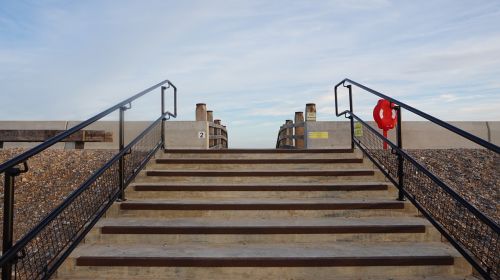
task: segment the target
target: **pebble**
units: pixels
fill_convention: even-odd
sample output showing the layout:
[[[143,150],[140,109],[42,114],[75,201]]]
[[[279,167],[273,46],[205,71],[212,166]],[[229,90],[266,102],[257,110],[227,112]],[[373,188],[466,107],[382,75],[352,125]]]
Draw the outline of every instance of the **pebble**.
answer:
[[[73,191],[89,177],[89,175],[95,171],[114,155],[113,150],[70,150],[48,149],[33,157],[28,162],[29,168],[29,172],[20,175],[15,181],[15,197],[14,235],[17,240],[21,237],[37,224],[53,209],[58,205]],[[18,148],[0,150],[0,164],[26,150]],[[3,173],[0,176],[0,196],[3,197],[4,187]],[[3,217],[3,203],[0,203],[0,217]],[[0,236],[2,232],[3,225],[0,225]]]
[[[473,205],[497,223],[500,223],[500,214],[499,210],[500,194],[500,155],[484,149],[429,149],[425,150],[406,150],[414,158],[418,158],[421,163],[442,180],[451,188],[463,196]]]

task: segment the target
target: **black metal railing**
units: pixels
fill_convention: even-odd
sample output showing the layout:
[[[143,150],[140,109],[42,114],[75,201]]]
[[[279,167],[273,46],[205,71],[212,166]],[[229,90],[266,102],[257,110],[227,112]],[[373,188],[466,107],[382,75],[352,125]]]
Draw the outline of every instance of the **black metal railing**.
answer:
[[[494,153],[497,157],[500,152],[500,148],[493,144],[388,96],[348,79],[345,79],[335,86],[335,108],[337,116],[344,116],[350,120],[352,149],[356,146],[372,161],[399,190],[398,200],[409,199],[416,207],[449,241],[471,264],[485,279],[500,279],[500,229],[499,224],[481,211],[462,195],[452,188],[441,178],[403,149],[401,109],[407,110],[451,132],[476,144],[482,149]],[[396,143],[385,137],[354,113],[352,90],[353,86],[391,102],[393,109],[397,112]],[[339,113],[337,91],[340,84],[348,89],[349,101],[349,109]],[[383,149],[384,143],[388,145],[390,149]],[[499,170],[490,170],[494,173]],[[355,133],[355,127],[359,131]]]
[[[157,150],[165,146],[165,121],[172,117],[177,117],[177,89],[170,81],[165,80],[147,89],[87,120],[51,138],[37,146],[0,165],[0,174],[4,173],[5,179],[4,191],[3,244],[0,265],[2,269],[2,279],[48,279],[57,269],[116,199],[125,199],[125,188],[135,177]],[[22,173],[29,171],[28,166],[31,158],[91,124],[107,116],[115,111],[119,111],[119,150],[114,156],[88,178],[60,204],[48,214],[45,218],[22,237],[14,243],[13,233],[14,229],[13,217],[14,213],[14,192],[15,178]],[[124,141],[125,123],[124,119],[125,111],[131,108],[132,102],[158,88],[161,90],[161,113],[159,117],[133,140],[125,146]],[[169,87],[173,87],[174,112],[165,111],[165,92]],[[23,169],[17,166],[23,164]]]

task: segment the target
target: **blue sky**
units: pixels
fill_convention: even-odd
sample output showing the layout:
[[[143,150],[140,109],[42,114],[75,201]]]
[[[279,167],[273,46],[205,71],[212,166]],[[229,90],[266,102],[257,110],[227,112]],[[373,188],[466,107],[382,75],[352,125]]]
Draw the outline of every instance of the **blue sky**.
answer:
[[[279,125],[310,102],[317,103],[319,120],[334,120],[332,86],[344,78],[349,77],[445,120],[500,120],[500,1],[423,1],[358,0],[344,1],[107,1],[14,1],[0,0],[0,120],[82,120],[167,77],[179,87],[179,120],[193,120],[195,103],[204,102],[228,126],[232,147],[273,147]],[[374,103],[364,99],[362,92],[355,92],[358,102],[355,109],[368,118]],[[152,119],[158,110],[137,106],[130,119]]]

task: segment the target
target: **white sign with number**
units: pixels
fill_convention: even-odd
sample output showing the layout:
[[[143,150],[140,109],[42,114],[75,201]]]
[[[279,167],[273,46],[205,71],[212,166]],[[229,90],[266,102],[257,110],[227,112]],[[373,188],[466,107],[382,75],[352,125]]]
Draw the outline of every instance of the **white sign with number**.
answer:
[[[306,112],[306,121],[316,121],[316,112]]]
[[[202,139],[206,138],[206,132],[204,131],[199,131],[198,134],[198,138]]]

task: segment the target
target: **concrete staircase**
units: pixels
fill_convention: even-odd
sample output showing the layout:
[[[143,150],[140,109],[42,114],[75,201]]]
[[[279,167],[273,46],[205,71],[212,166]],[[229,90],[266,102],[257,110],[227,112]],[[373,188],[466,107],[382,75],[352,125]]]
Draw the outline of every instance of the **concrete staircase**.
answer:
[[[471,269],[464,259],[449,245],[442,242],[440,235],[416,210],[410,203],[397,201],[397,191],[359,152],[348,150],[200,150],[174,150],[158,155],[127,190],[127,201],[115,204],[58,271],[57,279],[463,279],[469,277]]]

